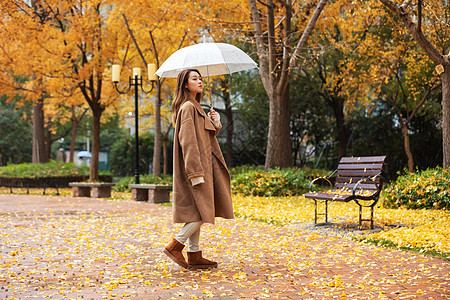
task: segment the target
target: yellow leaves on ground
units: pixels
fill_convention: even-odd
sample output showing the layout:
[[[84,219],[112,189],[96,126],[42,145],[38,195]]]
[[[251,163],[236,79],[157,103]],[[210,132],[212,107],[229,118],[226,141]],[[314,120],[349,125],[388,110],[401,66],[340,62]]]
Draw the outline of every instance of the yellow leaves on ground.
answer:
[[[383,227],[384,230],[378,233],[368,235],[367,238],[374,239],[387,240],[400,247],[413,248],[419,248],[428,251],[437,251],[443,253],[450,253],[450,212],[443,210],[418,210],[396,209],[387,209],[376,206],[374,216],[375,225]],[[249,197],[237,195],[232,198],[236,216],[274,224],[311,223],[314,219],[314,202],[301,197]],[[339,218],[338,224],[358,224],[359,206],[352,201],[348,203],[336,202],[329,203],[328,213],[330,219]]]
[[[324,237],[314,232],[306,232],[282,226],[269,226],[263,222],[252,222],[244,219],[226,220],[218,218],[216,225],[205,224],[202,230],[201,246],[206,257],[219,261],[220,268],[211,270],[187,271],[177,266],[161,253],[162,248],[180,228],[171,224],[171,213],[169,208],[140,202],[101,200],[85,198],[32,197],[34,202],[42,202],[37,210],[3,211],[0,215],[0,228],[3,235],[0,247],[0,299],[3,295],[20,298],[64,298],[75,299],[81,296],[99,299],[143,298],[157,296],[163,299],[200,299],[213,298],[248,299],[265,298],[269,299],[288,298],[329,299],[360,299],[375,298],[381,293],[385,295],[394,288],[403,285],[410,289],[400,291],[402,298],[421,294],[428,295],[434,291],[445,292],[440,278],[436,277],[426,286],[415,286],[423,280],[417,274],[442,274],[448,265],[437,259],[432,264],[424,261],[420,270],[393,265],[392,261],[408,264],[411,260],[411,255],[340,239]],[[246,201],[255,206],[252,211],[258,217],[269,219],[274,215],[282,215],[285,211],[291,216],[301,208],[306,211],[298,214],[306,220],[312,204],[301,198],[272,198],[236,197],[235,207],[239,210]],[[280,224],[289,224],[289,218],[280,219]]]
[[[233,195],[233,201],[234,211],[237,216],[257,220],[263,221],[274,224],[285,224],[301,222],[301,223],[313,220],[314,216],[314,203],[311,201],[305,201],[303,197],[261,197],[249,196]]]
[[[383,208],[377,205],[374,214],[375,225],[384,228],[381,232],[366,235],[366,239],[377,241],[389,241],[394,245],[405,248],[416,248],[428,251],[437,251],[443,253],[450,253],[450,213],[445,210],[424,210],[390,209]],[[283,225],[299,223],[312,223],[314,219],[314,202],[301,196],[281,197],[262,197],[233,195],[233,203],[235,216],[277,225]],[[358,206],[352,201],[348,203],[336,202],[329,203],[329,219],[338,218],[337,224],[343,226],[358,223]],[[111,200],[119,201],[130,198],[129,193],[122,193],[113,191]],[[61,196],[71,196],[71,189],[59,189]],[[30,189],[29,193],[35,195],[42,195],[42,189]],[[26,194],[27,189],[21,188],[13,188],[14,192],[20,194]],[[230,235],[229,229],[221,227],[221,234]],[[9,193],[9,188],[0,187],[0,193]],[[46,190],[46,194],[55,194],[56,190],[50,188]],[[154,229],[159,231],[158,225],[154,225]],[[308,238],[314,240],[314,234]],[[10,255],[16,255],[15,250]],[[365,210],[365,214],[370,213]]]

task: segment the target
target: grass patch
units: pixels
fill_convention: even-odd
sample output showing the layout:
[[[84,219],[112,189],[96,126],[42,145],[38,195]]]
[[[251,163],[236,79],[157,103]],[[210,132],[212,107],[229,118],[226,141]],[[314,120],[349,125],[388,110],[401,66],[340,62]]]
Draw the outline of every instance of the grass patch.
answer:
[[[249,216],[244,215],[240,215],[240,214],[235,212],[234,215],[237,218],[241,218],[247,220],[255,221],[268,224],[271,225],[276,225],[278,226],[283,224],[279,221],[273,220],[274,219],[261,218],[257,218]]]
[[[412,252],[424,254],[440,258],[445,260],[450,261],[450,253],[448,252],[443,252],[432,249],[426,249],[422,247],[414,247],[400,246],[390,240],[374,238],[358,237],[359,238],[355,238],[355,240],[362,242],[373,244],[377,246],[380,246],[390,248],[396,248],[401,249],[407,251],[412,251]]]

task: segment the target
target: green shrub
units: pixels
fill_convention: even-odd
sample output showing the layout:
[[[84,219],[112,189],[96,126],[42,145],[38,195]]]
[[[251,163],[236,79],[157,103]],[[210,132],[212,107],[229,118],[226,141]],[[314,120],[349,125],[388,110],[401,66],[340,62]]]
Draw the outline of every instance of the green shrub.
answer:
[[[78,167],[73,163],[67,163],[56,161],[49,161],[51,162],[38,164],[28,163],[16,164],[0,167],[0,177],[19,178],[25,177],[32,178],[50,177],[71,176],[89,175],[90,169],[86,166]]]
[[[316,170],[295,168],[277,169],[270,170],[267,172],[263,172],[263,170],[258,168],[259,169],[251,170],[241,173],[236,173],[232,178],[231,184],[233,193],[240,193],[247,196],[287,196],[300,195],[306,192],[308,189],[311,179],[326,174],[324,170]]]
[[[310,181],[314,178],[328,174],[326,171],[313,169],[301,168],[274,169],[264,173],[263,166],[255,166],[245,165],[229,169],[231,176],[231,188],[233,193],[240,193],[245,195],[264,196],[281,196],[300,195],[307,191]],[[163,184],[172,185],[172,176],[168,175],[163,175],[159,177],[152,175],[145,175],[140,177],[140,183],[151,184]],[[124,177],[112,188],[118,192],[129,191],[128,184],[135,183],[135,177]]]
[[[112,174],[119,177],[126,176],[132,176],[135,171],[135,136],[130,135],[118,139],[113,145],[110,152],[110,169]],[[153,153],[154,135],[149,133],[144,133],[139,136],[139,169],[141,173],[146,172],[147,174]]]
[[[450,209],[450,173],[448,169],[443,169],[440,167],[433,169],[429,169],[416,173],[408,173],[406,170],[404,175],[399,176],[394,184],[384,190],[383,205],[388,208],[395,208],[404,207],[410,209]]]
[[[166,175],[162,174],[161,177],[160,177],[153,175],[141,175],[140,178],[140,183],[143,184],[155,184],[168,185],[172,185],[172,176],[170,175]],[[114,190],[119,192],[130,191],[129,187],[128,189],[128,184],[134,184],[135,182],[135,177],[124,177],[116,183],[116,184],[113,188]]]

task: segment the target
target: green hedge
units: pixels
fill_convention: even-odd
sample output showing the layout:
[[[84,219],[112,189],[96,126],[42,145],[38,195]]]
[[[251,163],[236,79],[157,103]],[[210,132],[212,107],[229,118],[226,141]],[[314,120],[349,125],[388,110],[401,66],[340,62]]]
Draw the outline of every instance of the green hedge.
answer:
[[[81,175],[89,175],[90,169],[86,166],[78,167],[73,163],[66,163],[55,161],[49,161],[51,162],[38,164],[28,163],[16,164],[0,167],[0,177],[18,178],[29,177],[27,178],[46,177],[76,176]]]
[[[450,170],[438,167],[434,169],[429,169],[419,172],[410,174],[405,170],[404,175],[399,176],[394,184],[384,190],[383,205],[388,208],[395,208],[404,207],[410,209],[450,209]]]
[[[309,184],[312,179],[327,174],[327,172],[323,170],[317,170],[305,168],[296,168],[274,169],[264,172],[262,168],[258,167],[254,169],[248,169],[244,168],[244,173],[237,173],[232,176],[231,184],[233,193],[240,193],[247,196],[275,196],[273,197],[286,196],[301,195],[308,190]]]
[[[143,184],[153,184],[168,185],[172,185],[172,176],[170,175],[164,175],[164,174],[160,177],[153,175],[141,175],[139,179],[140,183]],[[113,188],[114,190],[119,192],[130,191],[129,187],[128,189],[128,184],[134,184],[135,182],[135,177],[125,177],[121,179],[120,179]]]
[[[263,166],[255,166],[245,165],[230,169],[231,181],[231,188],[233,193],[240,193],[245,195],[264,196],[278,196],[301,195],[307,190],[310,182],[313,178],[326,175],[328,171],[304,168],[303,169],[297,168],[275,169],[265,172]],[[153,175],[140,176],[140,183],[151,184],[172,184],[172,177],[169,175],[162,175],[160,178]],[[117,182],[114,188],[117,191],[129,191],[128,184],[136,182],[134,177],[126,177]]]

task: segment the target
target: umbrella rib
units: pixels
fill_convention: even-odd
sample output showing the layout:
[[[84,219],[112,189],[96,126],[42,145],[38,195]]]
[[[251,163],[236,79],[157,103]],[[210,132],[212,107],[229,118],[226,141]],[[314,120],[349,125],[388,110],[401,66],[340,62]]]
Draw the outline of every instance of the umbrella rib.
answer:
[[[219,51],[220,55],[221,55],[222,59],[224,62],[226,68],[228,72],[228,74],[231,74],[231,71],[227,63],[226,62],[225,58],[222,51]]]

